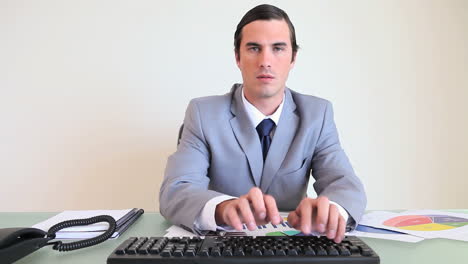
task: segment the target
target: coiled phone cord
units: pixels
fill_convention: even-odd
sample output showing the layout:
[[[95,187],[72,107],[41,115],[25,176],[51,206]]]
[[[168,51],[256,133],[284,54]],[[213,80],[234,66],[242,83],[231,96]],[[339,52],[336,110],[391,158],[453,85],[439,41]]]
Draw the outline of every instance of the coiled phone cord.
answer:
[[[92,246],[103,242],[112,236],[116,229],[116,223],[115,219],[111,216],[107,215],[102,215],[84,219],[69,220],[59,223],[53,226],[48,230],[47,235],[50,239],[54,239],[56,237],[56,233],[61,229],[73,226],[79,226],[88,225],[100,222],[105,222],[109,223],[109,228],[102,234],[98,236],[92,238],[69,243],[64,243],[61,241],[57,241],[48,243],[48,245],[53,245],[53,250],[64,251],[69,251]]]

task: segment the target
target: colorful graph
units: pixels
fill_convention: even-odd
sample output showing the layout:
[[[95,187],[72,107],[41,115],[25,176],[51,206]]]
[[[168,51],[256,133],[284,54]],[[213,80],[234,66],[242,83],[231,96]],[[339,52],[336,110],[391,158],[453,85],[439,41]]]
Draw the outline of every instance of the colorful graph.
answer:
[[[305,235],[300,232],[300,231],[293,228],[288,222],[286,217],[283,217],[283,222],[282,222],[278,225],[274,225],[271,223],[269,223],[265,225],[258,225],[256,230],[252,231],[248,230],[246,225],[244,223],[243,227],[243,231],[241,232],[235,232],[230,231],[228,235],[243,235],[266,236],[298,236]]]
[[[393,217],[393,218],[386,220],[383,224],[390,227],[394,227],[405,230],[424,231],[436,231],[447,230],[468,225],[468,219],[464,218],[444,215],[405,215],[403,216]]]
[[[257,225],[256,229],[252,231],[249,230],[245,224],[243,224],[243,230],[241,231],[233,230],[227,231],[225,235],[230,236],[306,236],[305,234],[291,226],[287,220],[286,215],[281,215],[283,220],[280,224],[276,225],[270,223],[263,225]],[[314,231],[313,233],[306,235],[308,236],[317,235]]]
[[[301,232],[292,228],[287,221],[287,219],[283,219],[284,221],[278,225],[268,224],[268,226],[265,225],[257,226],[258,229],[276,229],[280,229],[280,230],[269,232],[266,233],[265,236],[293,236],[301,234]]]
[[[301,234],[301,232],[297,230],[285,230],[287,231],[282,231],[270,232],[266,233],[266,236],[293,236]]]

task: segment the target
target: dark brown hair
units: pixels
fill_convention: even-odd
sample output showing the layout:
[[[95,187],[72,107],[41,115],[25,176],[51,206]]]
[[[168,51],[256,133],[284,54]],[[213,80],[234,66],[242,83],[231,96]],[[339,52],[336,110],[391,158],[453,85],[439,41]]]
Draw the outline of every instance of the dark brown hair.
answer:
[[[255,7],[248,11],[242,18],[238,25],[234,35],[234,41],[235,51],[237,55],[239,55],[242,36],[242,30],[244,26],[254,21],[259,20],[270,20],[274,19],[279,20],[285,20],[288,25],[290,33],[290,37],[292,48],[293,53],[292,60],[294,59],[297,52],[299,48],[296,41],[295,29],[293,25],[285,11],[275,6],[266,4],[262,4]]]

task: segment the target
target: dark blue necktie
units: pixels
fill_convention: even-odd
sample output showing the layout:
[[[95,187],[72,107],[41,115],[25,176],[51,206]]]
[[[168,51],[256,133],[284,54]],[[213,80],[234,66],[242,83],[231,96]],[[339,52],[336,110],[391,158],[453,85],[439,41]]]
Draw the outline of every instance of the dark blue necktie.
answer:
[[[263,160],[265,161],[269,148],[271,144],[271,139],[270,134],[272,130],[275,125],[273,121],[270,119],[264,119],[256,128],[257,131],[259,135],[262,147],[263,156]]]

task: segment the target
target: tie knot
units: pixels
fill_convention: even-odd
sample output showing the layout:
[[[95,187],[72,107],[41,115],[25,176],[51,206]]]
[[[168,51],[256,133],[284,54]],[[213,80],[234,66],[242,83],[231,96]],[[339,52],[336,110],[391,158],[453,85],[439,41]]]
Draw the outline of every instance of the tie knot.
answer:
[[[258,131],[259,136],[263,137],[264,136],[269,136],[269,135],[271,131],[275,125],[273,121],[270,119],[265,119],[256,127],[257,133]]]

